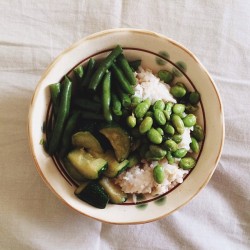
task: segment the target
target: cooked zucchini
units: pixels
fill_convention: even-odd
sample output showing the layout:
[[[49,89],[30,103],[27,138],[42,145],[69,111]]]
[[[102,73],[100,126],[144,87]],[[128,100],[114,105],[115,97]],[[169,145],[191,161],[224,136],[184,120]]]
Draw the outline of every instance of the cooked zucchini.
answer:
[[[75,195],[80,199],[97,208],[104,209],[109,200],[109,198],[108,196],[101,185],[94,181],[95,182],[86,182],[81,184],[75,191]]]
[[[110,151],[106,151],[104,155],[101,157],[104,159],[108,162],[108,166],[106,170],[104,171],[104,175],[112,178],[117,176],[126,169],[129,163],[129,161],[127,160],[125,160],[119,163],[116,159],[116,158],[113,152],[113,151],[108,150]]]
[[[110,142],[114,150],[116,158],[117,158],[118,162],[120,162],[126,159],[128,156],[130,152],[130,139],[128,134],[125,130],[118,126],[111,126],[113,127],[102,128],[100,131]]]
[[[111,202],[115,204],[124,203],[127,199],[127,194],[122,191],[119,187],[112,182],[109,178],[103,177],[103,178],[99,180],[99,184],[103,187],[105,191],[108,195],[110,199]]]
[[[72,165],[76,168],[76,170],[86,178],[91,180],[99,178],[101,173],[107,168],[107,161],[101,158],[94,158],[93,156],[81,149],[76,149],[72,151],[67,155],[67,158]]]
[[[83,148],[87,150],[92,154],[97,153],[103,153],[103,150],[98,140],[88,131],[82,131],[75,133],[72,137],[72,144],[73,146]]]

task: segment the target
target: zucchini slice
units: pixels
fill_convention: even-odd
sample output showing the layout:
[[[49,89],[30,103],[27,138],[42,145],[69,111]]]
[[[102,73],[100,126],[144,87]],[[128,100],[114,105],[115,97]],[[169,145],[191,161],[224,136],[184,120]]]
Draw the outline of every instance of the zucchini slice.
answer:
[[[80,199],[97,208],[104,209],[109,201],[109,197],[108,196],[100,184],[97,184],[99,183],[94,181],[92,182],[86,182],[81,184],[75,191],[75,195]]]
[[[81,149],[76,149],[72,151],[67,155],[67,158],[72,165],[72,166],[76,168],[77,171],[87,179],[93,180],[94,179],[98,179],[100,175],[107,167],[107,161],[101,158],[94,158],[93,156]]]
[[[127,199],[127,194],[122,191],[121,188],[120,188],[112,182],[109,178],[105,177],[103,177],[103,178],[99,180],[99,184],[103,187],[105,191],[108,195],[112,203],[117,204],[124,203]]]
[[[117,158],[118,162],[120,162],[126,159],[128,156],[130,152],[130,138],[128,134],[125,130],[118,126],[114,126],[112,127],[102,128],[100,131],[110,142],[114,150],[116,158]]]
[[[75,133],[72,137],[72,145],[76,147],[83,148],[87,150],[92,154],[93,153],[103,153],[103,150],[98,140],[93,136],[91,132],[87,131],[82,131]]]
[[[108,177],[112,178],[117,176],[126,169],[129,163],[129,161],[127,160],[125,160],[119,163],[116,159],[116,158],[113,152],[113,151],[108,150],[110,151],[106,151],[104,155],[101,157],[104,159],[108,162],[108,166],[106,170],[104,171],[104,175]]]

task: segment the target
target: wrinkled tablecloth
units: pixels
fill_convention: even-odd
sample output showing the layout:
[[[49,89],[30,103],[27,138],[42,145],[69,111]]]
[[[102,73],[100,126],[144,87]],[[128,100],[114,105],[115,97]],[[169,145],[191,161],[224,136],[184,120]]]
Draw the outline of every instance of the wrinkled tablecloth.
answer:
[[[42,1],[32,0],[0,0],[0,158],[0,249],[98,249],[244,249],[250,249],[250,128],[250,0],[205,0],[201,1],[189,0],[166,0],[108,1],[96,0],[66,1],[46,0]],[[226,134],[223,152],[217,168],[209,184],[188,204],[168,217],[149,224],[124,226],[104,224],[79,214],[66,206],[48,189],[37,172],[29,148],[27,134],[27,122],[29,106],[33,92],[41,75],[51,61],[73,43],[89,34],[106,29],[124,27],[147,29],[161,33],[179,42],[195,53],[210,73],[218,87],[224,107]]]

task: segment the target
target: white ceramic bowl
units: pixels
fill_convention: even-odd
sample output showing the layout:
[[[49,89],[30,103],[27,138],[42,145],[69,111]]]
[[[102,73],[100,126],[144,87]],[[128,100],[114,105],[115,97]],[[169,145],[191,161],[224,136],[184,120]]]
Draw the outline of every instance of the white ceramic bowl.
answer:
[[[220,157],[224,140],[224,122],[222,104],[216,86],[207,71],[197,58],[188,50],[178,43],[162,35],[150,31],[131,29],[114,29],[100,32],[89,36],[74,44],[55,59],[47,69],[41,78],[37,86],[30,106],[28,131],[31,150],[38,172],[49,187],[64,203],[83,214],[101,221],[118,224],[131,224],[144,223],[156,220],[168,215],[175,211],[187,203],[205,187],[212,175],[215,169]],[[125,55],[130,59],[142,59],[142,65],[156,72],[160,69],[168,69],[174,71],[177,76],[176,79],[185,83],[189,89],[196,89],[201,95],[201,102],[199,114],[199,122],[204,127],[205,137],[200,155],[196,166],[183,183],[160,199],[160,202],[156,200],[139,205],[116,205],[108,204],[105,209],[98,209],[91,206],[75,197],[74,192],[75,187],[67,178],[57,165],[54,159],[47,155],[39,142],[43,137],[43,133],[41,128],[46,118],[50,101],[48,85],[58,81],[78,64],[86,62],[88,58],[93,57],[98,59],[106,56],[109,51],[117,45],[118,43],[123,47]]]

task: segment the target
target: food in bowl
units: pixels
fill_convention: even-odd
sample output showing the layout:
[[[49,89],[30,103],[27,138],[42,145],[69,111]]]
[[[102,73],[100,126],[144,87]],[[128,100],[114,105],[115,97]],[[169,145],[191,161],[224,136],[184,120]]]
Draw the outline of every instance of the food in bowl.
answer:
[[[204,134],[202,127],[197,124],[196,113],[200,99],[200,94],[196,91],[189,91],[183,82],[173,83],[175,74],[167,70],[161,70],[154,73],[140,66],[140,59],[131,62],[127,60],[121,48],[118,44],[106,58],[98,62],[91,57],[86,65],[79,65],[65,77],[61,83],[50,84],[50,90],[52,103],[50,116],[46,126],[46,142],[45,147],[48,153],[61,160],[65,169],[76,185],[75,195],[82,200],[98,208],[105,208],[108,202],[119,204],[131,200],[136,204],[138,197],[143,196],[146,201],[150,197],[162,195],[180,183],[195,166],[198,153]]]

